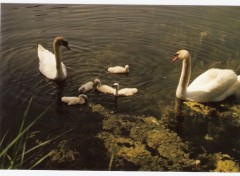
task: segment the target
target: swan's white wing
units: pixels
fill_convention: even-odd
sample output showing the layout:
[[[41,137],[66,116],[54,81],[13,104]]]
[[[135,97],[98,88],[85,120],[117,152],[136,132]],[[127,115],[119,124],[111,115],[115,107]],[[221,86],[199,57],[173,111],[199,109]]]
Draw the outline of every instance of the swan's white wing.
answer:
[[[237,81],[237,76],[234,72],[233,70],[223,69],[210,69],[199,76],[188,86],[188,90],[194,91],[199,90],[203,90],[207,92],[210,92],[217,89],[225,90],[229,88],[234,83]]]
[[[39,44],[38,47],[39,66],[39,68],[40,72],[48,78],[50,79],[54,79],[56,75],[56,64],[55,55],[51,52],[49,51]]]
[[[210,69],[202,74],[198,77],[191,83],[187,89],[188,94],[189,98],[200,102],[201,100],[206,101],[220,101],[225,98],[227,98],[224,96],[229,96],[227,92],[231,92],[229,90],[237,80],[237,76],[236,75],[232,70],[224,69]]]

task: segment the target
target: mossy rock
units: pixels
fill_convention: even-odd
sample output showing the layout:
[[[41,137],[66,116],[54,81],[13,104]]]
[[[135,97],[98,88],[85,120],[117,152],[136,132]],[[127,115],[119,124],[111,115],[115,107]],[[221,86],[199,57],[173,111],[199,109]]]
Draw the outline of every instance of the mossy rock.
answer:
[[[152,116],[133,116],[122,114],[114,114],[100,105],[95,105],[91,104],[92,110],[99,113],[103,116],[103,131],[97,135],[99,139],[102,139],[109,154],[109,158],[114,156],[112,169],[117,170],[130,170],[134,169],[137,170],[176,171],[187,171],[192,170],[192,166],[194,162],[189,156],[188,151],[188,146],[180,139],[176,133],[167,129],[163,123]]]
[[[240,171],[240,167],[239,166],[229,155],[225,154],[222,154],[218,153],[220,154],[215,154],[215,163],[216,169],[215,167],[214,172],[238,172]]]
[[[187,101],[183,103],[190,108],[192,110],[201,114],[206,115],[213,115],[217,113],[217,110],[216,109],[209,106],[207,106],[203,104],[195,102]]]
[[[62,163],[70,161],[74,161],[76,156],[80,153],[76,152],[78,151],[74,151],[70,149],[67,145],[67,141],[65,140],[60,142],[58,147],[52,151],[50,157],[52,162]]]

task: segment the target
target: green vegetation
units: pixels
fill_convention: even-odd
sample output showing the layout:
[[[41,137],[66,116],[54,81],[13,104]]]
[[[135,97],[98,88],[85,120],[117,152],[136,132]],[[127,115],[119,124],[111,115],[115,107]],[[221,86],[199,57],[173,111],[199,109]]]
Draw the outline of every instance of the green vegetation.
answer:
[[[32,98],[31,98],[27,107],[23,115],[23,119],[18,132],[15,138],[10,141],[6,146],[2,146],[6,140],[8,133],[7,131],[0,141],[0,165],[1,169],[28,169],[32,169],[38,165],[48,157],[52,152],[42,155],[42,153],[40,158],[35,156],[40,153],[37,150],[48,144],[52,141],[56,139],[70,131],[70,130],[58,136],[44,142],[42,142],[34,146],[29,148],[27,145],[28,143],[28,139],[30,138],[29,133],[29,129],[48,111],[51,106],[51,105],[47,108],[30,123],[31,124],[26,125],[26,119],[32,102]],[[25,167],[25,165],[29,165],[29,163],[33,163],[31,165],[26,168]]]

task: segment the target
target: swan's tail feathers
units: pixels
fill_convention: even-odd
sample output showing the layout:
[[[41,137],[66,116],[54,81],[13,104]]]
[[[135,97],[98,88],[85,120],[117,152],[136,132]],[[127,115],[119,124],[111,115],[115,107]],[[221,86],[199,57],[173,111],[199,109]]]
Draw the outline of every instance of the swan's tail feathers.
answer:
[[[46,49],[40,44],[38,44],[38,51],[44,51]]]
[[[46,49],[40,44],[38,44],[38,56],[40,61],[46,63],[43,61],[48,60],[46,61],[48,65],[49,62],[49,57],[50,59],[53,58],[54,59],[55,58],[54,54],[49,51]]]
[[[38,57],[42,57],[42,53],[44,53],[45,49],[41,44],[38,44]]]

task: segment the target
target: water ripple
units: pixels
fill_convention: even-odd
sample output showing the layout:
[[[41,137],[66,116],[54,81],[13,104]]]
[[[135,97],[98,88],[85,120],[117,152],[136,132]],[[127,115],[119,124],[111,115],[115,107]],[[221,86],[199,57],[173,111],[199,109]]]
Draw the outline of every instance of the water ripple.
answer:
[[[159,107],[173,100],[181,69],[180,64],[171,62],[171,58],[176,51],[183,48],[190,50],[193,60],[193,78],[219,61],[223,64],[230,58],[235,61],[239,55],[239,19],[235,15],[240,13],[237,7],[220,8],[222,7],[207,7],[161,6],[121,6],[99,5],[10,5],[5,4],[2,11],[1,79],[2,101],[6,101],[9,94],[13,96],[17,93],[17,99],[23,100],[33,95],[41,102],[51,102],[63,95],[78,95],[77,89],[82,83],[99,78],[104,83],[110,85],[118,81],[121,87],[135,87],[139,88],[139,94],[131,98],[120,99],[118,112],[137,112],[145,114],[159,114]],[[59,35],[63,35],[68,41],[72,51],[63,50],[63,61],[67,67],[68,77],[64,84],[60,86],[54,82],[48,81],[38,71],[37,43],[40,43],[52,52],[52,40]],[[130,64],[130,71],[129,76],[109,74],[106,67]],[[104,102],[110,109],[112,104],[109,98],[91,93],[91,101]],[[229,68],[235,68],[233,63]]]

